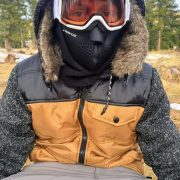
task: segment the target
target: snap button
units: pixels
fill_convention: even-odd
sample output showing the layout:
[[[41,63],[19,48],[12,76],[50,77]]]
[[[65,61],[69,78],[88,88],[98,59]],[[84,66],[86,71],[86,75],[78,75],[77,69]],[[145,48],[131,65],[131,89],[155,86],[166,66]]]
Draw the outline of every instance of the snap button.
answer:
[[[115,116],[113,120],[115,124],[116,123],[119,123],[119,117]]]

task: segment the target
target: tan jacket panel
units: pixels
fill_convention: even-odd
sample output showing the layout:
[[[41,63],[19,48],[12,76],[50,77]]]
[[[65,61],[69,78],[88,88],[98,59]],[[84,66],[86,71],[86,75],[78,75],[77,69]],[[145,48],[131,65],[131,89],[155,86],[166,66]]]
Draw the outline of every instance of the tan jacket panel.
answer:
[[[79,100],[74,101],[64,102],[57,102],[39,103],[27,105],[32,113],[32,122],[34,130],[37,136],[36,144],[31,154],[30,160],[34,161],[49,161],[53,155],[54,161],[59,161],[65,163],[74,163],[78,162],[80,148],[82,136],[81,131],[80,125],[78,119],[78,115]]]
[[[104,167],[113,167],[125,165],[133,163],[135,160],[142,161],[143,158],[141,153],[139,152],[139,148],[137,144],[135,128],[144,110],[144,108],[136,106],[130,107],[117,106],[109,105],[108,109],[104,115],[101,115],[102,109],[103,111],[104,105],[102,104],[97,104],[86,102],[83,115],[84,123],[87,130],[88,140],[86,150],[86,164],[93,166]],[[115,121],[117,119],[119,119],[119,122]]]
[[[86,129],[88,138],[86,147],[85,164],[97,167],[104,167],[104,168],[121,166],[128,167],[135,170],[140,173],[144,172],[142,166],[143,162],[143,158],[136,141],[136,134],[135,129],[137,124],[143,113],[144,108],[137,106],[128,106],[130,107],[110,105],[109,106],[105,114],[101,115],[101,113],[105,105],[103,104],[92,103],[86,101],[83,111],[83,122]],[[80,148],[82,140],[82,134],[80,124],[78,118],[78,114],[80,99],[75,101],[59,102],[37,103],[28,105],[29,109],[32,113],[32,119],[33,127],[37,136],[36,143],[30,157],[32,161],[57,161],[63,163],[72,163],[70,164],[78,163]]]

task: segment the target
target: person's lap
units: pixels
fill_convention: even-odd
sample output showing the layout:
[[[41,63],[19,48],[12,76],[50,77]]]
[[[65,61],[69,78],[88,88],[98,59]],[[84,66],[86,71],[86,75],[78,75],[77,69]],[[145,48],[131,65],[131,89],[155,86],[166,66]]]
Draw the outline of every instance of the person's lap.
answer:
[[[53,163],[49,162],[51,163],[36,163],[32,165],[26,167],[20,172],[7,178],[4,179],[7,180],[37,180],[41,179],[46,180],[94,180],[121,180],[143,180],[147,179],[143,176],[130,169],[122,167],[113,168],[107,169],[101,168],[97,168],[81,165],[70,165],[57,163]]]

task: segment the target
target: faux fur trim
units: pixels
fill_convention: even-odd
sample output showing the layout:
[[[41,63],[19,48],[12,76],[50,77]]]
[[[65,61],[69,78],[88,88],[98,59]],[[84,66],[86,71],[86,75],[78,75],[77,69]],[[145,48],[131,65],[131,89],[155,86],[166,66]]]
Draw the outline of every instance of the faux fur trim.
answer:
[[[42,58],[41,60],[42,62],[42,66],[44,70],[44,74],[46,82],[55,81],[57,81],[59,77],[59,74],[60,68],[63,64],[60,47],[57,42],[57,41],[54,37],[52,29],[53,29],[53,25],[54,21],[52,17],[52,3],[51,1],[47,8],[46,12],[42,21],[41,27],[40,29],[39,47]]]
[[[124,33],[124,34],[121,41],[120,46],[112,63],[112,73],[116,76],[120,78],[124,76],[124,74],[127,74],[132,75],[133,73],[137,73],[142,69],[142,65],[147,55],[148,50],[149,36],[149,35],[144,17],[142,16],[138,7],[133,0],[131,3],[131,15],[129,24],[128,31]]]
[[[132,75],[134,73],[138,73],[142,69],[142,65],[144,61],[148,51],[149,35],[144,18],[141,14],[139,9],[135,2],[135,0],[131,0],[131,15],[128,30],[124,34],[121,40],[121,42],[114,59],[112,62],[112,74],[120,78],[121,78],[126,74]],[[52,81],[56,81],[60,78],[59,75],[60,69],[63,64],[63,62],[61,54],[61,50],[55,38],[54,37],[52,29],[54,20],[53,22],[52,4],[49,4],[45,12],[42,22],[40,30],[39,47],[41,53],[42,59],[42,66],[44,70],[45,79],[47,82]]]

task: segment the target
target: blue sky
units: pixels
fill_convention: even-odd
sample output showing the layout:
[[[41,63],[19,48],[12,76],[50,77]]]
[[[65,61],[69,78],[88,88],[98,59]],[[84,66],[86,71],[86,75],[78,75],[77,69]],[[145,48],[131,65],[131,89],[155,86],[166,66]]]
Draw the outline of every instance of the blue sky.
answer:
[[[176,0],[176,1],[180,6],[180,0]]]
[[[179,10],[180,8],[180,0],[176,0],[176,2],[179,6]]]

